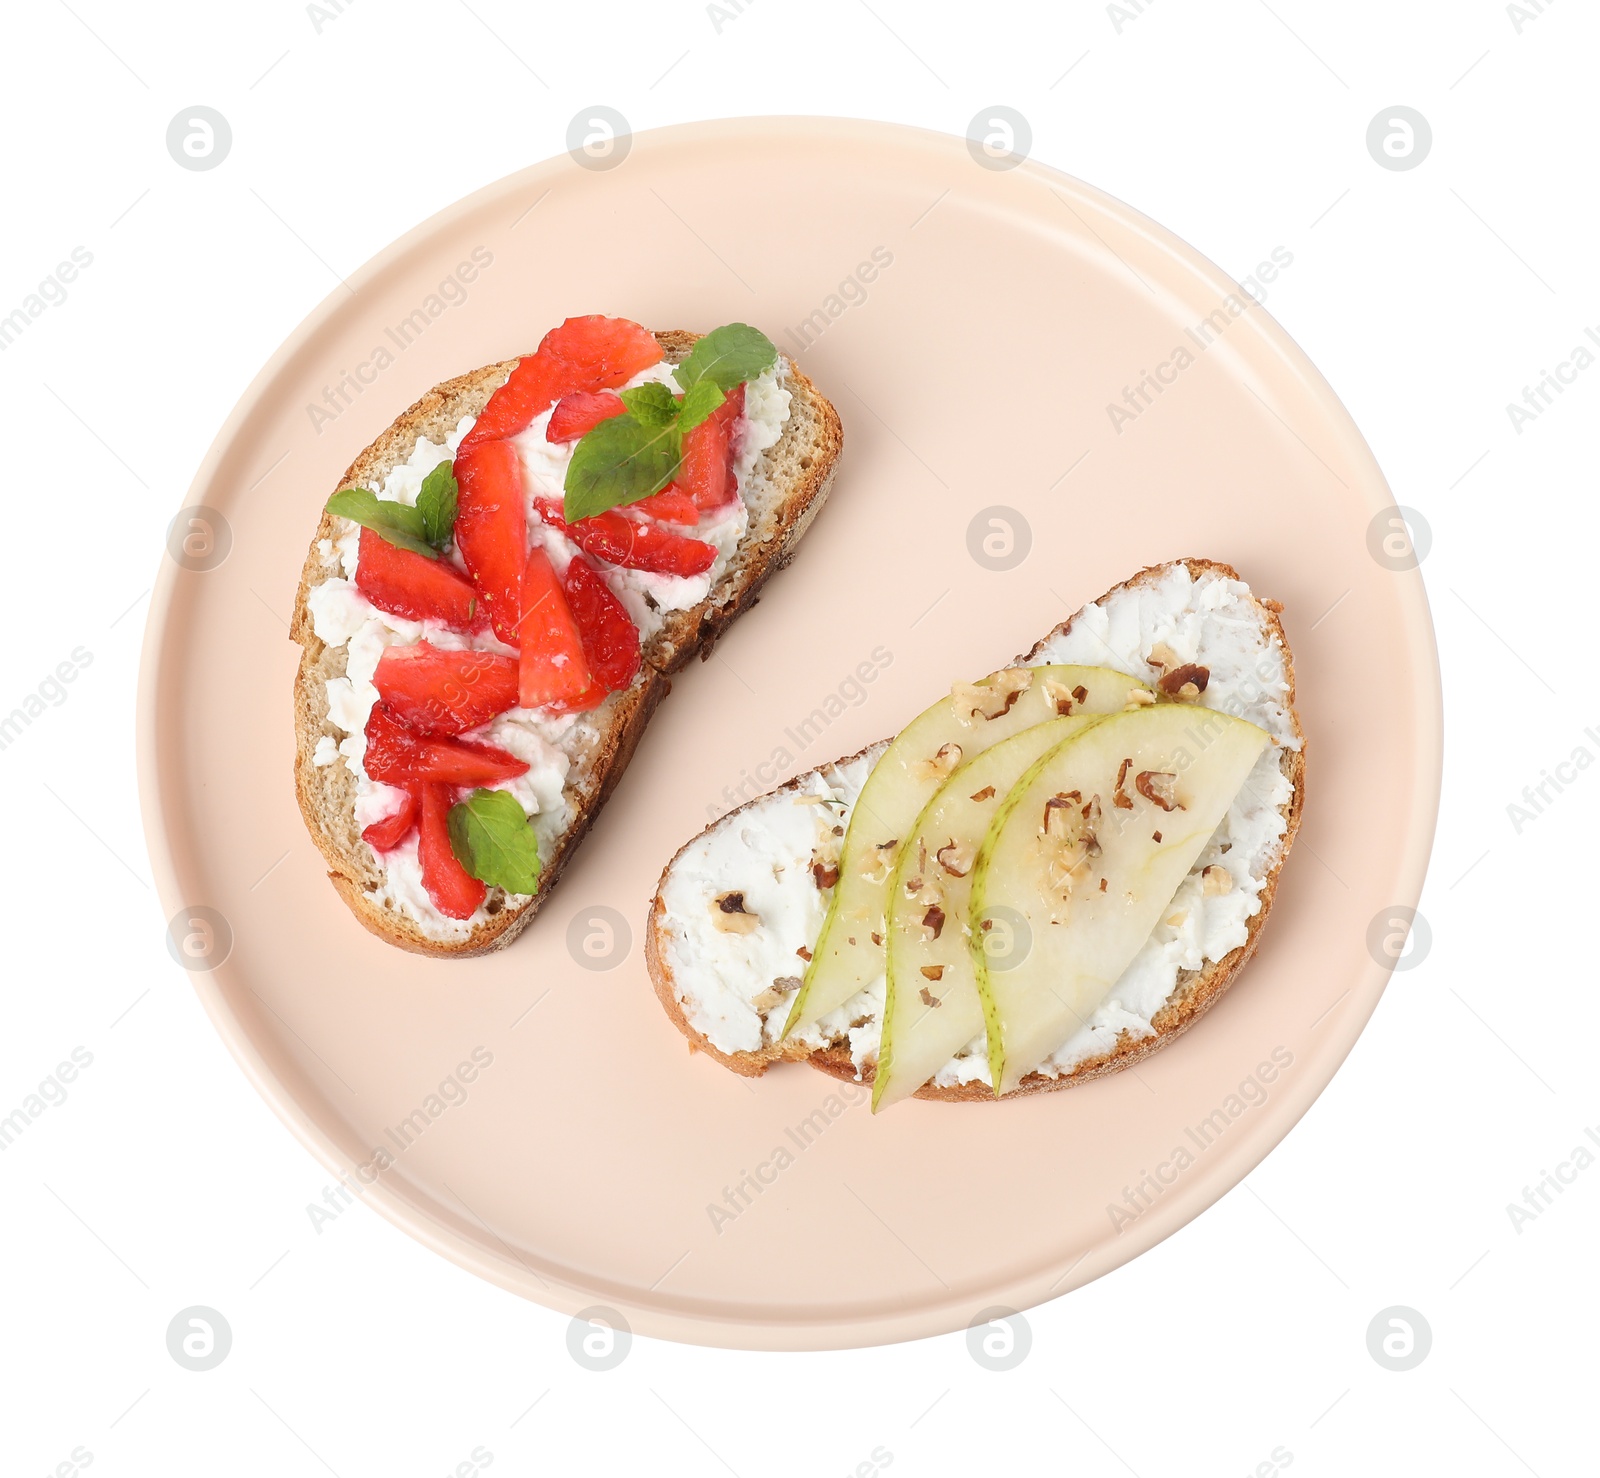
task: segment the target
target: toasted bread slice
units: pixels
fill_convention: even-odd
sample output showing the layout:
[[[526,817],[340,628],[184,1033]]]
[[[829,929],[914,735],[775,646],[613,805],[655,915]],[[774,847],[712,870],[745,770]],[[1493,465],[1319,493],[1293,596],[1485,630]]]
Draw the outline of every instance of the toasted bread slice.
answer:
[[[1161,675],[1162,665],[1148,661],[1152,648],[1174,641],[1195,648],[1180,657],[1211,668],[1213,678],[1200,703],[1234,711],[1270,730],[1274,740],[1247,786],[1263,798],[1251,827],[1253,911],[1236,921],[1228,948],[1178,964],[1164,993],[1145,1001],[1147,1015],[1110,1001],[1077,1038],[1005,1097],[1064,1088],[1123,1069],[1176,1039],[1221,996],[1254,951],[1275,897],[1281,870],[1299,825],[1304,798],[1305,742],[1296,711],[1293,660],[1276,603],[1255,598],[1229,565],[1190,558],[1145,569],[1059,625],[1014,665],[1072,661],[1124,670],[1143,683]],[[783,844],[763,851],[764,840],[794,826],[808,799],[839,826],[886,742],[795,777],[784,786],[727,814],[678,851],[661,876],[646,927],[646,959],[658,999],[691,1046],[743,1076],[759,1076],[778,1061],[803,1061],[837,1078],[873,1082],[880,1003],[865,992],[813,1029],[785,1041],[780,1036],[788,1007],[785,977],[767,978],[778,963],[798,977],[821,923],[820,883],[803,866],[783,868]],[[732,834],[751,859],[751,893],[763,887],[770,899],[774,856],[793,889],[771,913],[801,944],[784,935],[776,949],[724,943],[695,924],[690,911],[715,907],[715,897],[696,893],[743,885],[738,875],[706,883],[718,837]],[[916,1097],[947,1101],[993,1101],[981,1046],[921,1086]],[[1216,857],[1207,849],[1190,878]]]
[[[324,512],[304,563],[290,633],[303,649],[294,687],[295,781],[299,807],[338,892],[364,926],[392,944],[427,956],[472,956],[507,945],[536,913],[622,774],[655,707],[670,689],[669,676],[698,654],[704,657],[725,627],[752,604],[764,582],[789,561],[832,486],[843,439],[838,413],[797,366],[785,359],[781,383],[790,393],[789,413],[779,440],[760,454],[742,491],[749,525],[705,599],[688,609],[666,612],[660,626],[643,644],[641,670],[630,688],[616,693],[570,728],[560,743],[569,763],[559,816],[534,819],[543,864],[537,893],[523,900],[491,887],[479,922],[442,938],[384,896],[386,871],[361,837],[355,810],[357,779],[343,760],[317,763],[319,741],[337,742],[345,733],[330,721],[327,681],[344,676],[347,648],[325,644],[317,635],[307,599],[315,587],[344,573],[333,543],[344,522]],[[408,460],[421,438],[442,446],[464,417],[477,415],[518,363],[509,359],[437,385],[405,412],[356,459],[336,486],[381,487],[391,471]],[[681,362],[700,335],[672,330],[655,334],[668,363]]]

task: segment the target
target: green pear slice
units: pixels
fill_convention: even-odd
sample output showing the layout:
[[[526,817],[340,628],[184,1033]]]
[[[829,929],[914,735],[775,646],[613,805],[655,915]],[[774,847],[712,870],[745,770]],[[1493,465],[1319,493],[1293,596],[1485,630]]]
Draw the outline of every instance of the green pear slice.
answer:
[[[1084,714],[1047,720],[1005,740],[958,767],[922,811],[904,847],[891,885],[886,935],[886,995],[872,1102],[875,1113],[911,1095],[985,1028],[970,937],[969,911],[974,859],[990,824],[1021,777],[1041,756],[1101,719]],[[991,930],[982,937],[993,966],[1010,941],[1009,935]]]
[[[991,1076],[997,1094],[1008,1092],[1068,1040],[1102,1003],[1149,935],[1271,739],[1264,730],[1229,715],[1188,705],[1164,704],[1109,716],[1045,754],[1018,781],[989,827],[974,866],[970,916],[975,941],[994,928],[1010,929],[1018,940],[1001,969],[978,944],[973,953],[988,1036]]]
[[[922,810],[957,764],[1044,720],[1074,712],[1110,713],[1123,709],[1140,683],[1127,675],[1106,668],[1054,665],[1006,669],[973,684],[957,684],[952,693],[914,719],[889,746],[872,770],[853,809],[839,861],[839,874],[814,954],[785,1026],[786,1036],[826,1016],[885,973],[883,938],[891,880],[900,847]]]

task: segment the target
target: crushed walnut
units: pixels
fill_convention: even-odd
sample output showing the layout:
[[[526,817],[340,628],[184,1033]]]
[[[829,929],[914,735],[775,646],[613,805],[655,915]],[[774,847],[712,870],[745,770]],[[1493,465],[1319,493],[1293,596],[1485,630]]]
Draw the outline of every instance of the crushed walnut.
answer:
[[[1087,693],[1081,686],[1070,690],[1057,679],[1047,677],[1044,681],[1044,691],[1047,698],[1059,716],[1069,716],[1073,713],[1076,702],[1082,702],[1083,698],[1076,695]]]
[[[1135,778],[1135,787],[1141,795],[1165,812],[1185,809],[1181,802],[1177,801],[1175,791],[1178,776],[1172,772],[1142,771]]]
[[[753,999],[752,1004],[757,1011],[764,1014],[779,1004],[783,999],[801,988],[803,982],[799,976],[774,977],[771,987],[764,990]]]
[[[963,752],[960,745],[950,742],[943,744],[932,758],[915,762],[910,767],[911,777],[920,782],[939,781],[947,777],[961,761]]]
[[[1125,757],[1121,762],[1113,792],[1113,804],[1118,809],[1133,809],[1133,802],[1125,790],[1125,781],[1132,762],[1131,757]]]
[[[1202,896],[1218,896],[1228,893],[1233,888],[1233,880],[1230,873],[1220,865],[1212,864],[1204,869],[1202,875]]]
[[[713,925],[719,932],[744,935],[753,932],[760,924],[759,916],[746,908],[743,893],[735,891],[722,894],[715,901],[711,912]]]
[[[921,974],[930,981],[936,982],[941,980],[945,969],[945,965],[932,965],[920,967]]]
[[[1124,711],[1129,711],[1156,704],[1155,694],[1144,688],[1135,687],[1128,691]]]
[[[1158,685],[1162,693],[1185,702],[1195,702],[1207,688],[1210,676],[1209,668],[1191,663],[1181,665],[1164,674]]]
[[[832,889],[839,881],[839,871],[837,862],[824,862],[814,856],[810,869],[816,886],[820,890]]]
[[[936,904],[929,907],[922,920],[923,927],[929,930],[931,938],[937,940],[940,936],[946,917],[942,908]]]
[[[969,799],[975,802],[981,802],[993,798],[996,794],[996,788],[992,785],[985,787],[971,795]]]
[[[813,952],[807,947],[803,945],[796,949],[795,954],[803,960],[809,963],[813,958]]]
[[[935,857],[940,867],[952,877],[963,878],[968,875],[975,860],[975,850],[970,844],[957,842],[953,839],[937,850]]]
[[[959,682],[952,687],[952,708],[957,721],[969,727],[978,719],[993,720],[1006,714],[1032,682],[1033,672],[1027,668],[1009,668],[993,674],[979,683]]]
[[[920,988],[919,997],[926,1006],[933,1007],[938,1007],[942,1004],[941,999],[932,995],[927,986]]]
[[[863,878],[872,883],[879,883],[886,880],[892,871],[899,842],[898,838],[870,847],[859,863],[859,872]]]

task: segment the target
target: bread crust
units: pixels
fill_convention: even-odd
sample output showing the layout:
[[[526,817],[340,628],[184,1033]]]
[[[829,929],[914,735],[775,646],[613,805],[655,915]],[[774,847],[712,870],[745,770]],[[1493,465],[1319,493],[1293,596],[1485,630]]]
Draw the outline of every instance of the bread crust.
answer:
[[[1283,812],[1286,823],[1277,858],[1265,877],[1259,897],[1261,906],[1247,924],[1247,941],[1222,958],[1196,971],[1181,970],[1172,994],[1152,1020],[1153,1036],[1135,1037],[1125,1030],[1112,1049],[1059,1076],[1031,1073],[1009,1092],[998,1096],[982,1081],[947,1087],[924,1084],[913,1094],[920,1099],[943,1102],[994,1102],[1072,1087],[1131,1067],[1176,1040],[1219,1000],[1254,953],[1276,897],[1282,870],[1299,828],[1304,805],[1307,744],[1295,704],[1296,689],[1293,654],[1281,621],[1281,606],[1256,596],[1265,628],[1282,646],[1287,684],[1285,707],[1300,747],[1280,749],[1280,766],[1293,789]],[[669,1018],[689,1040],[690,1050],[704,1052],[742,1076],[759,1077],[778,1061],[802,1061],[839,1080],[873,1083],[876,1064],[867,1065],[859,1075],[846,1047],[833,1045],[812,1051],[797,1043],[780,1042],[756,1052],[723,1053],[689,1023],[677,998],[672,971],[665,954],[666,913],[662,895],[666,880],[690,840],[668,863],[658,883],[645,930],[645,955],[655,991]],[[1126,589],[1153,582],[1174,564],[1183,564],[1195,579],[1205,572],[1238,581],[1242,578],[1231,565],[1198,557],[1147,567],[1090,603],[1095,605]],[[1071,629],[1076,612],[1017,660],[1030,663],[1052,638]],[[805,785],[815,770],[796,775],[773,795]],[[729,815],[770,799],[762,795]],[[850,759],[858,759],[879,745],[869,745]]]
[[[461,958],[487,954],[510,943],[541,907],[622,775],[654,710],[671,689],[670,676],[698,654],[704,659],[727,626],[752,605],[765,582],[792,559],[796,545],[829,496],[842,449],[842,428],[836,410],[791,359],[784,380],[791,393],[791,413],[782,436],[757,465],[766,478],[738,551],[703,603],[668,617],[643,650],[640,671],[633,684],[587,715],[594,737],[572,765],[566,790],[571,819],[542,863],[539,891],[526,901],[512,904],[498,888],[489,889],[491,916],[461,941],[437,940],[402,913],[366,896],[382,884],[383,872],[353,824],[354,780],[343,763],[317,767],[312,760],[320,737],[340,735],[329,723],[325,681],[343,672],[343,649],[329,649],[316,635],[306,601],[312,588],[343,570],[318,547],[339,534],[338,521],[324,510],[310,544],[297,591],[289,636],[302,647],[292,693],[296,736],[294,782],[300,812],[340,897],[369,932],[400,948],[428,956]],[[407,460],[421,437],[442,443],[465,415],[477,415],[519,362],[513,358],[480,368],[433,387],[393,422],[349,467],[336,486],[381,486],[390,469]],[[681,362],[701,335],[675,329],[654,333],[668,363]]]

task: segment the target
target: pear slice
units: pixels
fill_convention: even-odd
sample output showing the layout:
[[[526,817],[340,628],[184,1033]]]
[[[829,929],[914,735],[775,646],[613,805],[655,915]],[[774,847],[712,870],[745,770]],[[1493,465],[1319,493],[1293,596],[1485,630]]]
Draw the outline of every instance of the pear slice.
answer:
[[[1127,707],[1132,689],[1148,692],[1135,678],[1104,668],[1061,665],[1004,669],[974,684],[963,683],[911,722],[878,760],[854,805],[838,865],[839,874],[812,959],[785,1026],[786,1037],[838,1008],[885,973],[884,933],[889,891],[900,848],[923,808],[958,764],[1041,721],[1075,712],[1112,713]]]
[[[973,865],[982,840],[1011,790],[1038,759],[1101,718],[1078,715],[1051,719],[1004,740],[956,769],[922,812],[904,847],[892,882],[886,936],[887,986],[872,1103],[875,1113],[911,1095],[985,1028],[969,925]],[[1011,934],[992,930],[981,937],[992,966],[1000,969]]]
[[[1090,1018],[1134,958],[1224,816],[1271,737],[1262,729],[1222,712],[1165,703],[1109,716],[1048,752],[1028,770],[1006,798],[981,844],[973,873],[971,908],[974,941],[1002,926],[1018,936],[1002,970],[977,943],[973,952],[988,1037],[991,1077],[997,1095],[1012,1090]]]

